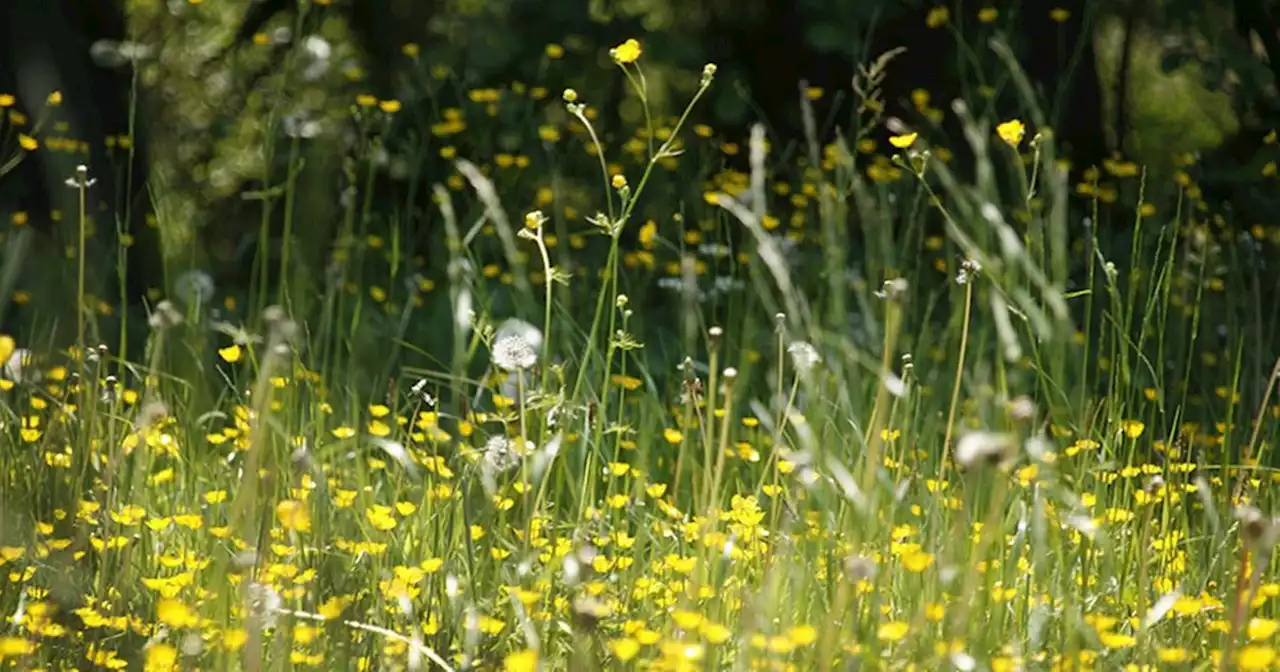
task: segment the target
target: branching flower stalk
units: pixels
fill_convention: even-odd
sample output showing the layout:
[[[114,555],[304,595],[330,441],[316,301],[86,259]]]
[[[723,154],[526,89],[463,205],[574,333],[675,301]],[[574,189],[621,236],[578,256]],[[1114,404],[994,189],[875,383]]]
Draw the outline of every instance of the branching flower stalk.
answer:
[[[967,260],[957,281],[964,277],[964,303],[959,345],[952,389],[949,402],[942,449],[943,476],[945,479],[947,466],[954,462],[951,447],[960,392],[963,380],[971,322],[972,304],[975,281],[967,268],[977,268],[977,262]]]
[[[517,235],[533,240],[537,247],[543,264],[545,305],[544,310],[543,337],[541,359],[542,367],[548,367],[551,363],[553,296],[554,285],[557,280],[556,269],[552,266],[544,235],[544,227],[549,219],[539,210],[528,213],[525,218],[525,226]],[[547,389],[548,376],[543,375],[540,388],[544,393]]]
[[[84,351],[87,346],[86,335],[86,316],[88,310],[86,284],[87,247],[88,229],[87,202],[88,190],[97,180],[89,177],[89,168],[81,163],[76,168],[74,176],[67,180],[67,185],[77,190],[78,200],[78,241],[77,264],[76,345],[81,363],[81,375],[85,373],[84,366]]]
[[[680,155],[672,147],[693,109],[713,82],[716,69],[715,64],[707,64],[704,68],[700,85],[672,129],[671,135],[650,158],[636,187],[632,189],[624,184],[627,190],[624,209],[616,219],[613,215],[611,195],[614,189],[604,157],[604,150],[592,125],[584,112],[584,105],[576,102],[579,94],[569,88],[564,95],[567,109],[587,128],[600,161],[605,189],[609,195],[607,216],[598,216],[593,222],[612,240],[604,267],[610,275],[598,294],[593,318],[579,363],[579,369],[571,394],[572,399],[579,400],[581,388],[585,380],[587,358],[594,348],[607,300],[617,300],[617,289],[619,246],[621,234],[653,171],[661,159]],[[606,361],[605,374],[607,379],[609,368]],[[614,330],[611,315],[610,334]]]
[[[738,377],[738,372],[736,368],[730,367],[724,370],[722,374],[724,392],[721,413],[723,420],[718,427],[718,436],[715,440],[714,460],[712,469],[713,473],[706,499],[705,515],[710,516],[716,509],[719,504],[718,493],[720,493],[725,469],[726,455],[729,449],[729,434],[730,420],[734,407],[734,386]]]
[[[772,433],[772,448],[755,488],[756,492],[762,491],[766,481],[770,481],[772,486],[778,486],[780,476],[776,467],[778,460],[783,459],[783,438],[797,399],[802,377],[807,374],[818,362],[817,353],[810,344],[802,342],[793,343],[788,346],[786,342],[786,315],[778,312],[775,316],[776,378],[779,391],[785,376],[785,364],[789,354],[792,361],[794,370],[790,387],[786,396],[778,406]]]

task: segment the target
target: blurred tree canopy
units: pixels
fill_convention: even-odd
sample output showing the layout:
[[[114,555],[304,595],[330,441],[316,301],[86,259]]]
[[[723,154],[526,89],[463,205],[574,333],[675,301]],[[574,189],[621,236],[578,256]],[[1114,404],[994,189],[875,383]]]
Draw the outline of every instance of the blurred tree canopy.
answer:
[[[528,163],[528,146],[550,146],[573,127],[558,98],[570,86],[589,101],[607,147],[623,149],[645,120],[635,95],[609,66],[608,48],[634,36],[643,42],[649,100],[660,128],[696,90],[704,62],[719,65],[718,82],[694,119],[724,146],[742,142],[751,122],[766,121],[776,146],[803,144],[802,96],[813,104],[823,141],[849,130],[856,117],[850,85],[860,67],[897,48],[881,86],[885,115],[937,133],[960,152],[964,145],[949,102],[963,96],[985,118],[1029,117],[1006,64],[991,55],[991,39],[1006,42],[1029,77],[1046,122],[1078,170],[1117,155],[1171,171],[1181,153],[1200,153],[1205,187],[1246,221],[1276,211],[1267,187],[1280,76],[1276,1],[1147,0],[972,3],[888,0],[234,0],[9,0],[0,11],[7,33],[0,92],[15,95],[10,111],[39,121],[51,93],[62,99],[41,131],[47,151],[31,155],[0,188],[0,210],[29,213],[34,228],[55,234],[74,202],[62,183],[77,163],[88,163],[101,181],[91,208],[98,228],[136,240],[129,264],[140,264],[145,286],[165,284],[179,268],[210,268],[223,282],[243,282],[261,238],[279,237],[281,213],[290,212],[305,228],[293,231],[318,277],[348,198],[368,199],[367,216],[389,229],[429,213],[430,183],[446,182],[462,190],[450,159],[479,156],[485,171],[503,171],[503,162]],[[547,181],[527,176],[506,181],[535,206]],[[571,204],[583,186],[564,181],[554,200]],[[365,151],[376,157],[376,171],[364,174],[353,158]],[[550,170],[556,159],[536,158],[539,171]]]

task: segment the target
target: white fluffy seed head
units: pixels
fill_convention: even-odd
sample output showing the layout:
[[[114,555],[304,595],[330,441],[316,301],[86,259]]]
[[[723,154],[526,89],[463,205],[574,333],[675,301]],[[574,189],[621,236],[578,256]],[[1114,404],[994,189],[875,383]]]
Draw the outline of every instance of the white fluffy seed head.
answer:
[[[821,356],[813,346],[807,342],[803,341],[795,341],[788,346],[787,350],[792,360],[794,367],[800,372],[807,372],[813,368],[822,361]]]
[[[483,453],[486,466],[496,474],[506,472],[519,464],[519,456],[512,441],[504,436],[496,435],[489,438],[485,445]]]
[[[525,370],[533,367],[537,361],[536,353],[529,343],[523,336],[512,333],[499,336],[494,343],[492,351],[493,363],[499,368],[506,371],[516,371]]]

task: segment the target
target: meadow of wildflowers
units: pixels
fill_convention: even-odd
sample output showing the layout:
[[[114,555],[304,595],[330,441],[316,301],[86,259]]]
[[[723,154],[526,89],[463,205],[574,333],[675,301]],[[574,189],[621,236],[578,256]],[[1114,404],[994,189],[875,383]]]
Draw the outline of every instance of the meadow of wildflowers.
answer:
[[[433,240],[425,246],[368,228],[370,200],[356,180],[332,242],[326,278],[301,290],[286,252],[255,257],[256,285],[234,294],[193,270],[147,298],[145,325],[117,319],[84,275],[89,213],[64,213],[78,237],[68,257],[74,337],[51,343],[37,325],[2,324],[0,383],[0,666],[15,669],[269,670],[916,669],[1280,669],[1276,501],[1275,313],[1258,296],[1259,267],[1238,261],[1280,241],[1276,229],[1230,234],[1204,207],[1190,156],[1161,181],[1120,157],[1073,179],[1028,94],[1019,115],[999,116],[948,103],[965,130],[965,151],[934,144],[928,95],[917,95],[918,121],[883,118],[875,66],[857,81],[857,125],[823,141],[816,130],[784,147],[760,128],[734,142],[693,119],[718,70],[707,64],[678,116],[650,114],[642,42],[627,39],[609,53],[644,108],[644,123],[626,138],[602,136],[587,89],[536,98],[563,111],[561,123],[535,128],[541,148],[567,145],[588,188],[570,195],[515,177],[536,152],[459,157],[450,138],[472,132],[462,109],[443,109],[431,128],[452,171],[431,188]],[[54,99],[33,106],[1,91],[0,166],[67,142],[39,123],[57,116]],[[402,104],[365,95],[350,107],[371,136]],[[39,290],[0,272],[4,300],[40,317]],[[1133,227],[1126,247],[1099,244],[1102,220]],[[73,192],[94,189],[92,164],[66,177]],[[30,215],[13,212],[4,241],[15,245]],[[477,125],[500,94],[474,91]],[[369,141],[358,160],[372,173],[378,157]]]

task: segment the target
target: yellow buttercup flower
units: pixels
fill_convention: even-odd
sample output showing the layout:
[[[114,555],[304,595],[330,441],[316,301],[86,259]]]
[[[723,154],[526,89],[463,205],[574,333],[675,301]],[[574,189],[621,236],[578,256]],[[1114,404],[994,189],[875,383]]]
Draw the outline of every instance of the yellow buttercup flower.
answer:
[[[1136,420],[1125,420],[1121,422],[1121,428],[1126,437],[1132,439],[1136,439],[1140,437],[1145,429],[1145,425],[1143,422]]]
[[[647,249],[652,249],[657,235],[657,223],[653,220],[649,220],[640,228],[639,235],[639,242]]]
[[[946,24],[949,20],[949,9],[945,6],[936,6],[929,11],[926,17],[926,26],[930,28],[937,28]]]
[[[538,656],[536,650],[530,649],[510,654],[504,658],[504,669],[508,672],[535,672],[538,668]]]
[[[909,628],[907,623],[900,621],[893,621],[880,625],[877,630],[877,639],[883,642],[890,643],[898,641],[902,639],[908,634]]]
[[[305,503],[294,500],[285,500],[278,503],[276,509],[277,518],[285,529],[303,532],[309,531],[311,526],[311,517]]]
[[[918,137],[918,133],[912,133],[894,136],[893,136],[888,140],[892,146],[899,149],[905,149],[911,147]]]
[[[217,350],[220,358],[229,363],[234,363],[239,361],[242,356],[242,348],[237,344],[231,344],[233,345]]]
[[[637,39],[628,39],[623,43],[612,49],[610,53],[616,63],[623,64],[634,63],[639,59],[643,52],[641,45]]]
[[[1020,144],[1025,134],[1025,125],[1019,119],[1012,119],[998,125],[996,130],[999,137],[1010,146],[1017,148]]]

